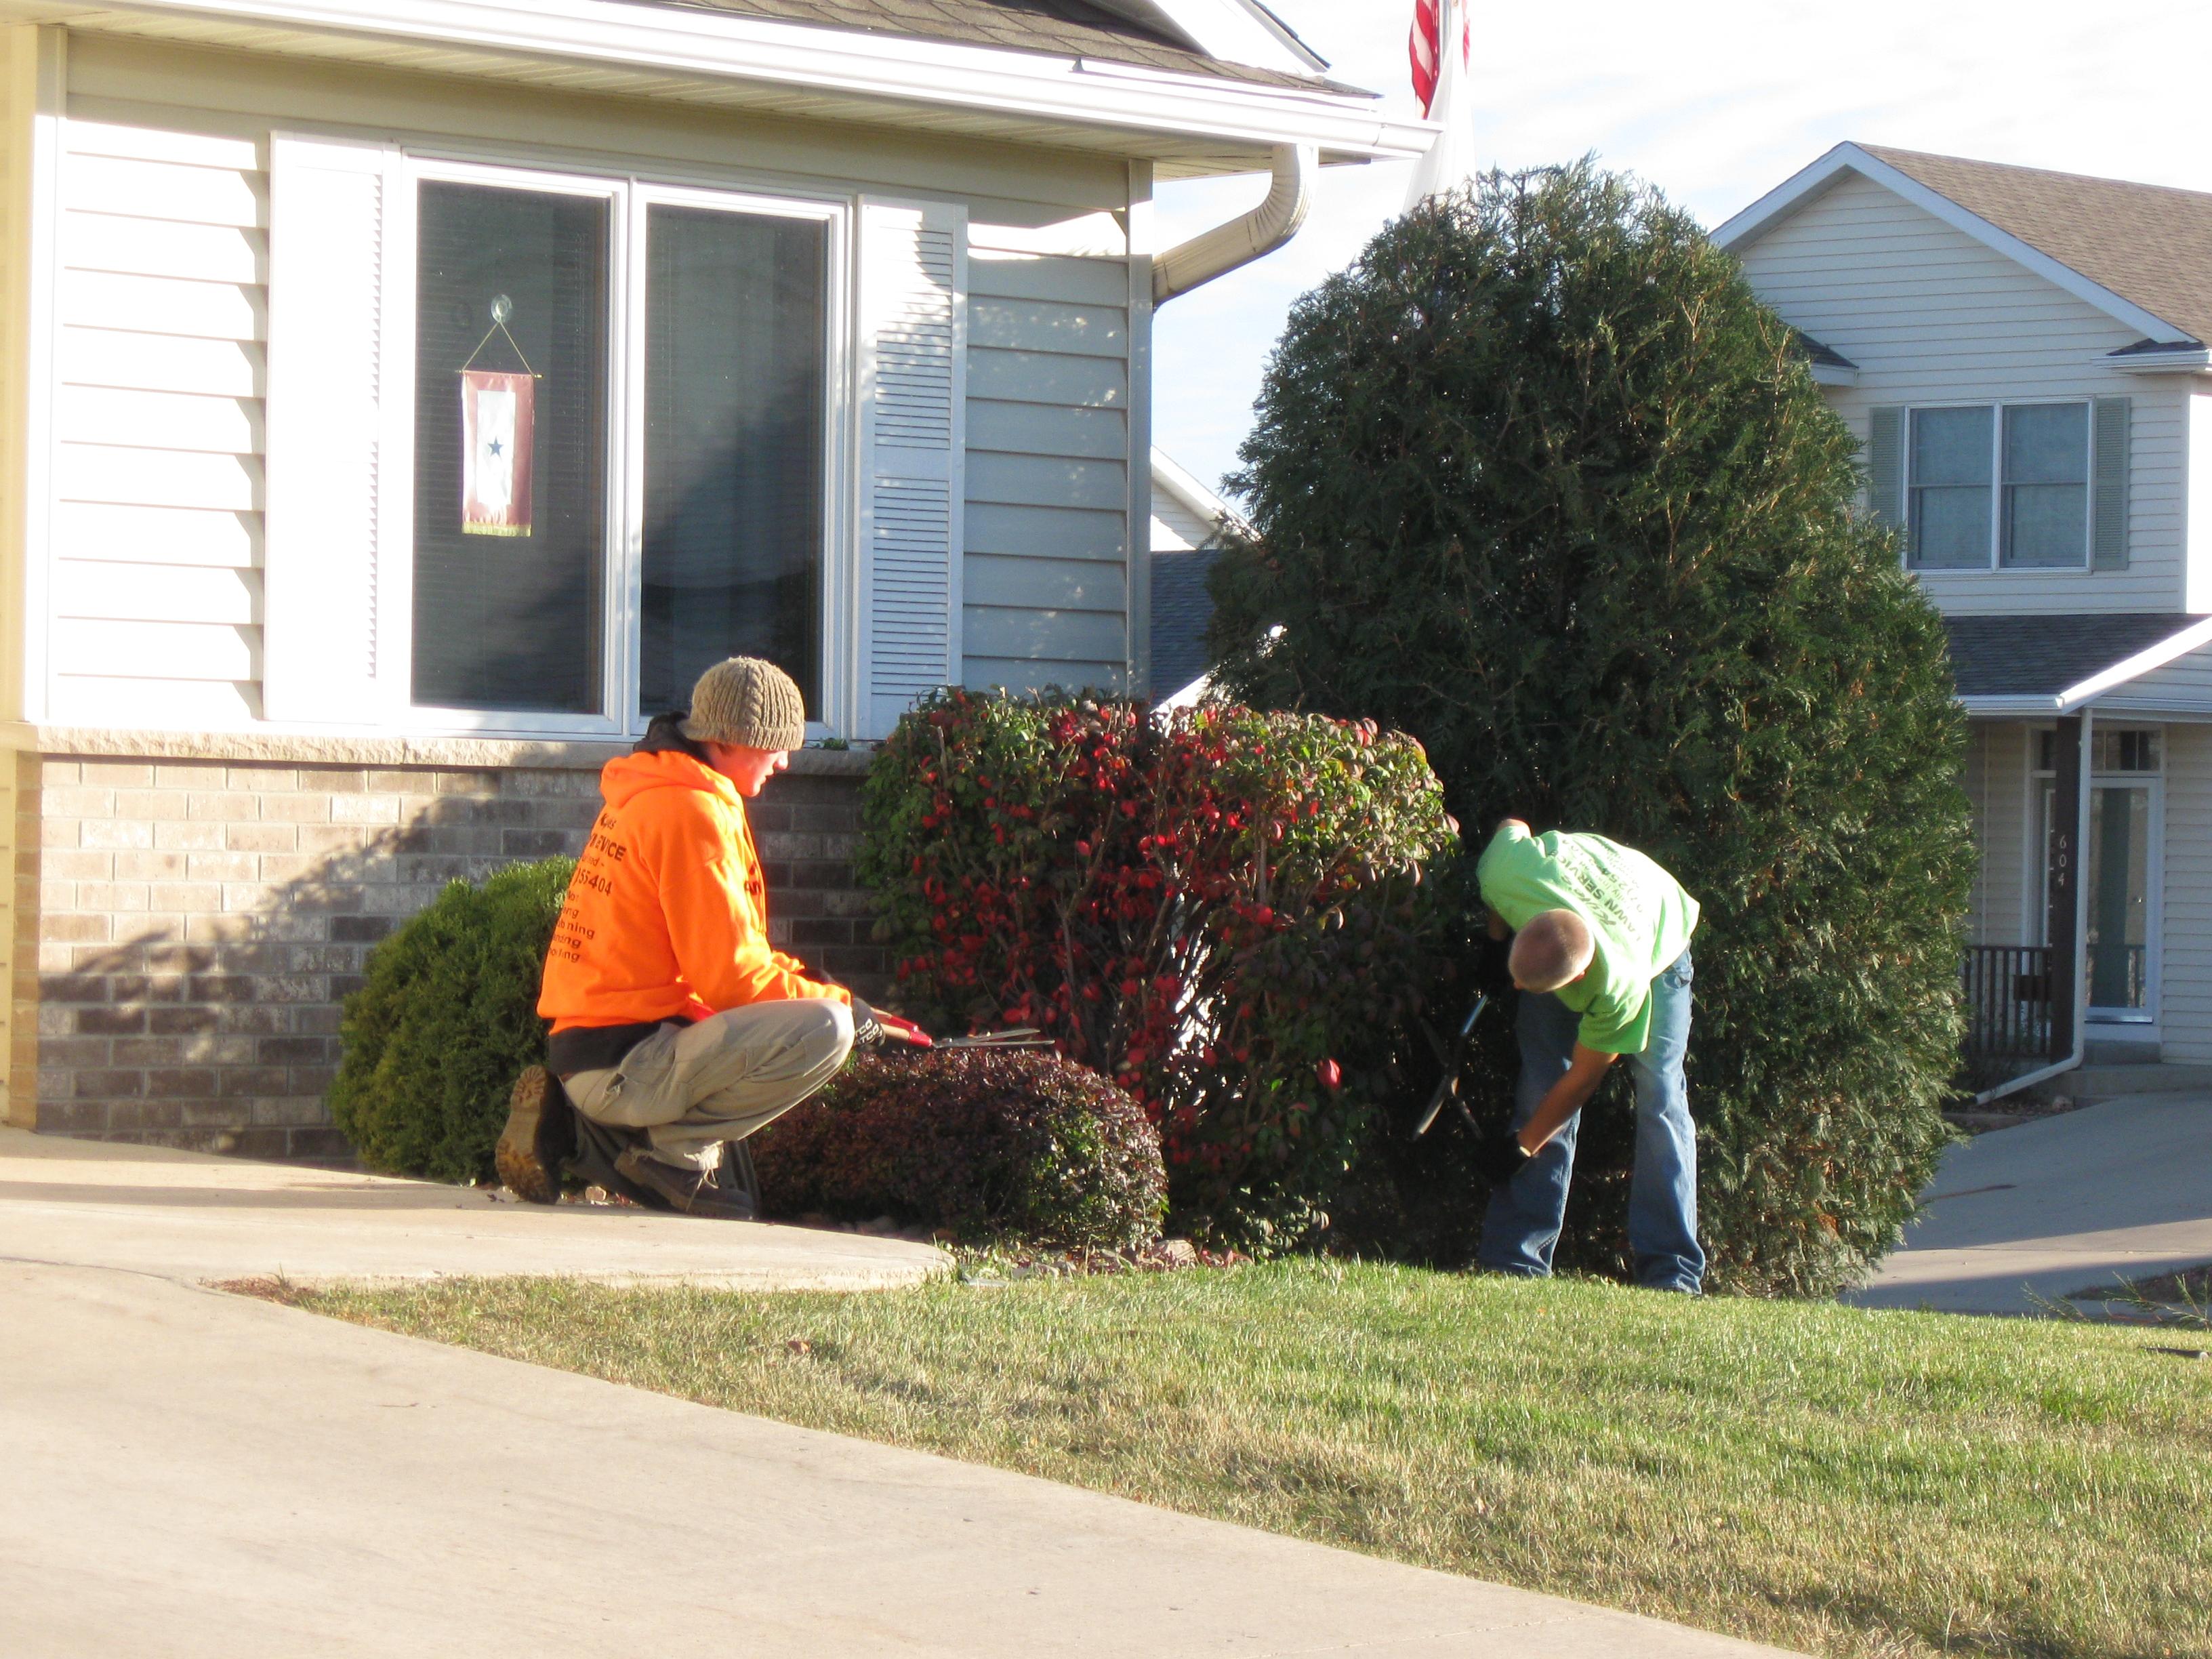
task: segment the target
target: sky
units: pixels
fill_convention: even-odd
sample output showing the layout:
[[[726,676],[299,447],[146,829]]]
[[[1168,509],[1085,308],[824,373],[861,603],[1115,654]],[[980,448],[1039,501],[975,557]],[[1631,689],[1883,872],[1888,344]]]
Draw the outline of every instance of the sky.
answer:
[[[2212,58],[2212,4],[2206,0],[1553,0],[1544,5],[1472,0],[1474,150],[1480,166],[1515,169],[1594,154],[1603,166],[1638,175],[1708,225],[1717,225],[1845,139],[2212,191],[2212,102],[2197,84],[2198,67]],[[1352,261],[1371,235],[1402,208],[1410,162],[1326,169],[1307,225],[1286,248],[1170,303],[1155,320],[1154,440],[1209,485],[1234,467],[1267,358],[1294,299]],[[1332,77],[1382,94],[1391,113],[1417,118],[1406,52],[1413,0],[1267,0],[1273,9],[1331,64]],[[1163,184],[1156,209],[1163,247],[1246,211],[1264,194],[1264,177]]]

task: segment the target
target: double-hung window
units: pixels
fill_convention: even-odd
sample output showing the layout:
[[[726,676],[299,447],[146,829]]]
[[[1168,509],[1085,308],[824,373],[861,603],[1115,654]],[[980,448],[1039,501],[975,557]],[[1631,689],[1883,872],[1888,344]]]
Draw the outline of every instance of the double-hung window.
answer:
[[[1911,410],[1908,454],[1908,558],[1914,569],[2085,568],[2089,565],[2090,422],[2087,401],[2067,403],[1917,408]]]
[[[343,141],[280,137],[272,157],[269,578],[265,702],[270,718],[446,731],[620,736],[684,700],[702,669],[732,653],[768,657],[799,682],[816,731],[875,736],[917,692],[956,677],[965,221],[949,205],[824,199],[423,158]]]

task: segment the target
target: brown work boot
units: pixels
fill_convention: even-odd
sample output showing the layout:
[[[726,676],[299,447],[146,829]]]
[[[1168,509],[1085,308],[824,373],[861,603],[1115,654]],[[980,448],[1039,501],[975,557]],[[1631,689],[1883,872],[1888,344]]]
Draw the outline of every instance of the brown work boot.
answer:
[[[615,1170],[623,1178],[661,1197],[675,1212],[708,1218],[755,1220],[756,1208],[744,1194],[719,1186],[714,1171],[702,1171],[672,1164],[652,1156],[645,1148],[634,1146],[623,1152],[615,1161]]]
[[[508,1117],[495,1150],[495,1165],[502,1182],[520,1197],[532,1203],[550,1205],[559,1200],[562,1165],[574,1149],[573,1125],[568,1115],[574,1109],[546,1067],[533,1066],[526,1069],[511,1091]]]

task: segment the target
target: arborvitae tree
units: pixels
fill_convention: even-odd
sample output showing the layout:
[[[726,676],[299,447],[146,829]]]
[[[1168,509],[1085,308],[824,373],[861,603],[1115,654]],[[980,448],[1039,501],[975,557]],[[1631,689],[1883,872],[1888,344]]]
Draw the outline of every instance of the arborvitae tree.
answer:
[[[1857,511],[1856,446],[1810,380],[1792,331],[1755,298],[1734,260],[1655,193],[1583,164],[1486,179],[1391,223],[1352,267],[1300,301],[1270,367],[1240,477],[1255,536],[1218,563],[1212,646],[1228,690],[1259,705],[1375,719],[1424,741],[1474,850],[1501,815],[1610,835],[1658,857],[1702,902],[1689,1076],[1700,1133],[1702,1221],[1717,1285],[1756,1291],[1826,1293],[1893,1245],[1947,1137],[1938,1110],[1956,1057],[1959,928],[1975,859],[1959,775],[1963,734],[1937,617],[1902,571],[1894,538]],[[1620,1249],[1626,1091],[1617,1077],[1587,1121],[1563,1261],[1604,1267]],[[1510,1054],[1493,1051],[1493,1102]]]

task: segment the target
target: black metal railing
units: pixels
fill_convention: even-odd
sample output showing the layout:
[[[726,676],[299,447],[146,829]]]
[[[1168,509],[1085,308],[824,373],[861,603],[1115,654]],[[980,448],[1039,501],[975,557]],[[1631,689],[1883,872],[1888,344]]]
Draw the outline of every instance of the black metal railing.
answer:
[[[1967,1057],[1977,1060],[2039,1058],[2051,1054],[2054,955],[2050,946],[1972,945],[1966,948],[1962,966],[1962,999],[1969,1023],[1965,1044]]]

